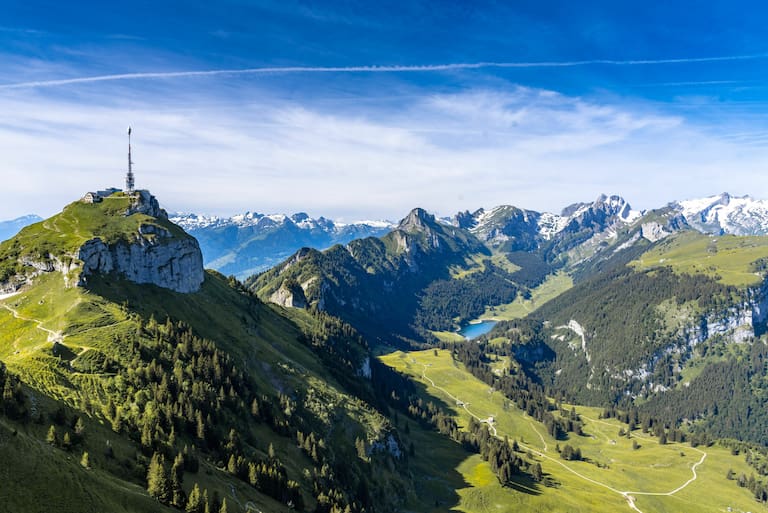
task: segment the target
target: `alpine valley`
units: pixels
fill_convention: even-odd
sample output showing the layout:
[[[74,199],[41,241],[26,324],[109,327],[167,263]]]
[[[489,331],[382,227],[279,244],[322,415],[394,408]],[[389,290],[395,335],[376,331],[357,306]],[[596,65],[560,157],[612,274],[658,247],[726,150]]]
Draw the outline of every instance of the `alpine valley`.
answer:
[[[768,494],[768,202],[727,195],[674,202],[655,210],[637,211],[618,195],[570,205],[557,215],[506,206],[462,212],[444,220],[416,207],[398,223],[337,224],[323,218],[247,214],[224,220],[193,215],[169,217],[149,191],[110,192],[102,197],[85,196],[47,220],[28,219],[19,233],[0,244],[0,457],[0,499],[3,511],[189,511],[429,512],[448,511],[700,512],[765,510]],[[498,321],[490,332],[468,342],[456,330],[481,319]]]

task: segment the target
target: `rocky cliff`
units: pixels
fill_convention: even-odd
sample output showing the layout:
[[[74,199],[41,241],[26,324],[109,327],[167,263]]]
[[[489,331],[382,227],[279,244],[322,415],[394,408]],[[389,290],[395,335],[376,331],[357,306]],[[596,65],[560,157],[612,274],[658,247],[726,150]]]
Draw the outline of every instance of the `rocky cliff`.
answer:
[[[0,245],[0,293],[12,293],[29,284],[35,277],[44,273],[61,272],[66,285],[88,286],[89,278],[95,275],[113,274],[140,284],[152,284],[182,293],[197,292],[204,281],[203,259],[198,242],[170,221],[154,196],[147,191],[138,191],[133,196],[118,192],[104,197],[98,203],[74,202],[54,217],[23,229],[16,237]]]
[[[121,242],[111,245],[106,244],[99,238],[88,240],[79,250],[78,257],[82,264],[78,286],[87,286],[88,277],[95,274],[105,274],[116,273],[131,281],[138,283],[148,283],[183,293],[195,292],[199,290],[204,278],[202,255],[196,239],[190,238],[156,242],[139,237],[132,243]]]
[[[123,216],[147,220],[138,225],[138,231],[121,238],[115,242],[107,243],[98,236],[86,241],[75,254],[82,265],[78,281],[78,286],[87,286],[88,278],[95,274],[106,274],[115,273],[133,282],[143,284],[152,284],[182,293],[198,292],[204,280],[204,272],[202,254],[197,241],[169,222],[166,212],[161,208],[156,198],[147,191],[137,191],[136,195]]]

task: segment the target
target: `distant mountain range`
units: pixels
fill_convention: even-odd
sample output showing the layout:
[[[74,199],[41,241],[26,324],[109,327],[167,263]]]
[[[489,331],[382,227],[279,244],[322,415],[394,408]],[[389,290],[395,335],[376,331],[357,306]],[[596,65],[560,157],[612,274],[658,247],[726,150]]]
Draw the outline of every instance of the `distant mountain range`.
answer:
[[[14,236],[21,229],[26,226],[42,220],[42,218],[36,215],[26,215],[15,219],[6,221],[0,221],[0,241],[4,241]]]
[[[249,212],[227,218],[207,217],[194,214],[176,214],[170,219],[199,240],[204,257],[205,266],[241,278],[263,271],[278,263],[302,247],[325,249],[337,244],[345,244],[355,239],[383,235],[392,229],[393,224],[386,221],[363,221],[349,224],[339,223],[323,217],[315,219],[304,213],[297,213],[290,216],[279,214],[268,215]]]
[[[203,253],[205,266],[242,279],[271,268],[301,248],[327,249],[336,244],[345,245],[356,239],[383,236],[398,225],[388,221],[362,221],[351,223],[336,222],[324,217],[312,218],[303,212],[290,215],[246,212],[232,217],[219,217],[180,213],[172,215],[170,219],[198,239]],[[558,238],[558,251],[569,245],[577,245],[582,237],[600,227],[605,228],[608,220],[624,224],[632,223],[647,212],[632,209],[623,197],[602,195],[593,202],[576,203],[565,208],[558,214],[522,209],[508,205],[462,212],[439,221],[469,230],[482,242],[492,247],[509,251],[530,251]],[[703,198],[672,202],[663,209],[676,218],[675,224],[711,234],[768,235],[768,200],[759,200],[746,196],[739,197],[723,193]],[[0,222],[0,240],[8,239],[25,226],[42,220],[37,215],[28,215],[13,220]],[[554,237],[563,230],[576,238]]]
[[[480,209],[472,213],[468,212],[459,213],[450,221],[455,225],[468,229],[485,242],[495,246],[505,246],[509,249],[525,250],[550,239],[564,230],[601,226],[609,217],[623,224],[630,224],[648,212],[634,210],[623,197],[601,195],[594,202],[573,204],[565,208],[560,214],[542,213],[506,205],[496,207],[488,211]],[[665,208],[680,215],[679,221],[701,232],[719,235],[727,234],[742,235],[768,235],[768,201],[754,199],[749,196],[736,197],[726,193],[698,199],[674,201]]]
[[[348,224],[336,222],[324,217],[312,218],[305,213],[268,215],[248,212],[227,218],[202,216],[194,214],[175,214],[170,219],[199,240],[206,266],[242,279],[276,265],[299,249],[306,247],[323,250],[337,244],[345,245],[356,239],[384,236],[398,225],[388,221],[362,221]],[[441,222],[467,229],[487,245],[509,251],[528,251],[554,240],[560,232],[570,233],[571,237],[557,237],[557,252],[579,244],[582,237],[605,228],[613,221],[628,225],[647,213],[633,209],[623,197],[602,195],[593,202],[576,203],[565,208],[558,214],[528,210],[506,205],[487,210],[465,211]],[[703,232],[715,234],[768,235],[768,201],[754,199],[748,196],[737,197],[724,193],[716,196],[670,203],[666,208],[677,215],[676,224],[686,225]]]
[[[691,226],[703,232],[717,234],[752,235],[768,235],[768,200],[755,200],[749,196],[737,197],[723,193],[719,195],[698,199],[675,202],[669,205],[682,214]]]

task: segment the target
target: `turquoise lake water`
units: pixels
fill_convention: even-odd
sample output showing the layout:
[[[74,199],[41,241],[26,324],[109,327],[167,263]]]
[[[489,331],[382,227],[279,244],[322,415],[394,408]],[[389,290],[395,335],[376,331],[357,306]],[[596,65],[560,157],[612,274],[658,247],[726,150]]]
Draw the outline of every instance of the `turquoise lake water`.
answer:
[[[485,334],[491,331],[493,327],[497,324],[497,321],[486,320],[479,323],[469,324],[459,330],[459,334],[470,340]]]

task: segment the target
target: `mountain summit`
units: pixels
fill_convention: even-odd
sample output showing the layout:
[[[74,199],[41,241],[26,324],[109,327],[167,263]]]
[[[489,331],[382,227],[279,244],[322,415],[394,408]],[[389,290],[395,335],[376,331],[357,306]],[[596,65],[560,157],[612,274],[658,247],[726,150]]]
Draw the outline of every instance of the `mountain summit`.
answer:
[[[763,235],[768,234],[768,200],[757,200],[747,195],[739,197],[725,192],[718,195],[703,198],[673,202],[669,206],[681,213],[692,227],[705,233],[743,235]]]
[[[81,200],[70,204],[60,213],[46,220],[24,228],[18,235],[0,246],[0,291],[13,292],[29,283],[37,275],[57,271],[63,273],[66,283],[87,286],[91,276],[112,274],[136,283],[148,283],[183,293],[196,292],[200,287],[204,278],[201,252],[197,241],[167,219],[167,215],[154,196],[147,191],[137,191],[130,194],[108,191],[108,194],[88,193]]]

